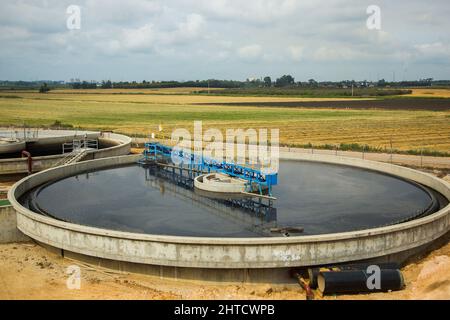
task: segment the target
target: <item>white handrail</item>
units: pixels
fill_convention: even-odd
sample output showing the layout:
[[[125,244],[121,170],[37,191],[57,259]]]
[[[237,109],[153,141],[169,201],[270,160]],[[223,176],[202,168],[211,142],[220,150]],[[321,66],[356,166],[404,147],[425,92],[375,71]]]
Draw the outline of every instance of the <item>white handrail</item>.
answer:
[[[62,143],[62,149],[64,157],[57,162],[54,166],[58,166],[77,162],[91,149],[98,149],[98,140],[87,139],[83,140],[74,140],[70,143]],[[66,153],[67,150],[72,150],[68,153]]]

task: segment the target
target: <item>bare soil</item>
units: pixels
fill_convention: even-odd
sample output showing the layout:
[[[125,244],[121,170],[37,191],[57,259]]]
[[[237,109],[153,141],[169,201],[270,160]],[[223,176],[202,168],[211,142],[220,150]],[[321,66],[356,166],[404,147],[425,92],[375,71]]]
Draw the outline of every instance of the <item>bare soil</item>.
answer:
[[[240,102],[218,103],[196,103],[199,105],[204,105],[239,106],[245,107],[245,106],[297,108],[322,108],[345,109],[375,109],[398,110],[417,110],[440,111],[450,110],[450,99],[446,98],[395,98],[393,99],[352,100],[344,101],[340,100],[332,101],[294,101],[260,102]]]
[[[162,299],[266,299],[305,299],[300,287],[290,286],[275,288],[269,285],[218,285],[205,283],[160,279],[155,277],[136,274],[123,273],[86,265],[60,257],[33,243],[25,244],[6,244],[0,245],[0,299]],[[66,287],[67,276],[66,271],[69,265],[78,265],[81,270],[81,288],[71,290]]]
[[[186,281],[161,279],[156,277],[136,274],[121,273],[111,270],[90,266],[58,256],[33,243],[0,245],[0,299],[156,299],[160,300],[173,299],[236,299],[240,300],[263,299],[306,299],[304,291],[298,285],[274,286],[269,284],[265,285],[251,285],[247,284],[227,285]],[[405,278],[406,286],[405,290],[394,292],[357,295],[329,296],[323,298],[317,295],[315,299],[335,299],[340,300],[359,299],[446,299],[450,299],[450,244],[448,243],[424,258],[409,264],[402,271]],[[68,289],[66,282],[69,276],[66,272],[69,265],[76,265],[80,267],[81,273],[81,289]]]

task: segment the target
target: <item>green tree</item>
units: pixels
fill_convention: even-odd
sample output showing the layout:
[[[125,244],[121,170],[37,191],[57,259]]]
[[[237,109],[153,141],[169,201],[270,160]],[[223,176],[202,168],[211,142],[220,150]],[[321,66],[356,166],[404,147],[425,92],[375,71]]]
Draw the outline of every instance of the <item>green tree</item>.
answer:
[[[50,89],[47,84],[48,83],[43,83],[40,88],[39,91],[41,93],[46,93],[50,91]]]
[[[308,82],[311,87],[313,87],[317,86],[317,81],[313,79],[309,79]]]
[[[105,82],[105,81],[102,82],[102,86],[100,86],[104,89],[108,89],[112,88],[112,83],[109,79],[108,81]]]
[[[266,87],[271,87],[272,83],[271,77],[270,76],[266,76],[264,79],[264,83]]]
[[[387,84],[385,80],[386,79],[382,79],[378,81],[377,86],[380,87],[385,87]]]
[[[277,87],[281,87],[293,85],[295,84],[295,79],[290,75],[283,75],[282,77],[277,79],[276,81],[276,85]]]

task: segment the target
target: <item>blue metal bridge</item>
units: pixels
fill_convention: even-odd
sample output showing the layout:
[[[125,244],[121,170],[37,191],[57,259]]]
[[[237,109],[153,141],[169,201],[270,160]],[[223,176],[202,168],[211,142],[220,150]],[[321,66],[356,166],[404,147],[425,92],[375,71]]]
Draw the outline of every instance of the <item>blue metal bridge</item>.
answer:
[[[192,176],[197,173],[202,173],[219,172],[237,178],[242,179],[247,181],[246,186],[250,193],[254,185],[257,186],[261,195],[263,194],[263,190],[267,189],[268,194],[272,196],[272,186],[277,185],[278,177],[277,173],[266,174],[259,170],[247,167],[224,161],[218,161],[214,159],[207,158],[189,151],[179,150],[175,150],[171,147],[153,142],[145,143],[145,148],[143,154],[144,157],[139,162],[143,164],[156,163],[161,160],[166,162],[173,159],[177,159],[178,166],[180,170],[188,170]]]

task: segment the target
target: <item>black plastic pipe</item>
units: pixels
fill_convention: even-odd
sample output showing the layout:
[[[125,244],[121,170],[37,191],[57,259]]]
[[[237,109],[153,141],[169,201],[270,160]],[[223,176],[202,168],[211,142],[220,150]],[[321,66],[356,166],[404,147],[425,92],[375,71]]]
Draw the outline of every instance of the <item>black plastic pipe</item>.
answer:
[[[321,272],[318,277],[318,289],[323,295],[332,294],[357,293],[364,293],[383,292],[400,290],[404,288],[404,278],[399,270],[384,269],[386,270],[380,270],[380,287],[373,287],[374,283],[368,278],[373,277],[373,274],[369,274],[366,270],[354,270]]]
[[[310,287],[313,289],[317,289],[317,280],[319,275],[322,270],[324,272],[329,271],[334,271],[357,270],[366,270],[370,266],[375,265],[384,270],[385,269],[396,270],[400,269],[400,264],[393,262],[387,263],[360,263],[340,265],[312,268],[308,268],[308,274]]]

